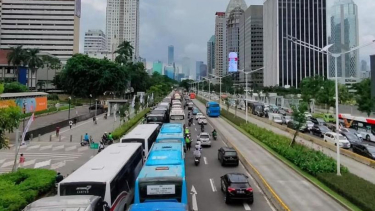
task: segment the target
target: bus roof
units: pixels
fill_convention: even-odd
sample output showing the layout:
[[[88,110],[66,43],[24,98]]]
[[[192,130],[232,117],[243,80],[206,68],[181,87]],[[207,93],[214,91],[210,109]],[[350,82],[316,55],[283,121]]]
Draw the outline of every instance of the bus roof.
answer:
[[[127,134],[123,136],[120,140],[129,139],[135,139],[133,138],[140,139],[145,139],[150,137],[159,126],[160,125],[154,124],[141,124],[137,126]]]
[[[144,166],[139,174],[138,178],[141,179],[151,178],[160,177],[179,177],[184,176],[183,168],[185,168],[181,165],[162,165],[158,166]]]
[[[148,203],[132,204],[130,211],[161,211],[159,210],[166,211],[187,211],[188,209],[187,205],[182,203],[170,202],[152,202]]]
[[[167,124],[163,124],[162,129],[161,127],[160,133],[181,133],[183,132],[183,128],[182,124],[170,123],[165,123]]]
[[[208,102],[209,105],[218,105],[219,103],[212,101]]]
[[[142,143],[119,143],[110,145],[79,168],[63,180],[61,183],[82,182],[107,182],[112,180],[113,178],[121,169],[127,163],[129,159],[138,149],[142,147]]]
[[[182,154],[183,148],[182,143],[154,143],[147,160],[146,163],[147,166],[166,165],[179,165],[183,163],[183,159],[184,159]]]
[[[175,138],[178,139],[180,138],[184,138],[184,136],[182,132],[180,133],[159,133],[159,136],[158,134],[157,139],[171,139]]]
[[[339,114],[339,118],[342,119],[356,120],[357,121],[370,124],[375,124],[375,120],[374,118],[362,117],[357,116],[353,116],[350,114]]]

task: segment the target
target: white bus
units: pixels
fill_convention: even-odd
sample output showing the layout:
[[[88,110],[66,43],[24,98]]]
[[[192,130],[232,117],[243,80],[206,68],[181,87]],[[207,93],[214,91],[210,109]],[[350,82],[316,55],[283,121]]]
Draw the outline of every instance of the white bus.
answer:
[[[152,145],[156,140],[157,136],[159,132],[159,125],[157,124],[142,124],[137,126],[131,131],[120,139],[120,143],[135,143],[133,142],[141,143],[144,151],[144,157],[147,158],[149,152]]]
[[[111,211],[122,211],[127,209],[132,203],[134,196],[134,185],[137,177],[143,166],[142,145],[139,143],[120,143],[116,144],[113,144],[107,147],[101,152],[83,165],[59,183],[58,190],[58,196],[79,195],[94,195],[99,196],[111,206]]]
[[[184,110],[176,109],[177,110],[172,110],[170,114],[170,123],[179,123],[183,125],[185,124],[185,115]]]

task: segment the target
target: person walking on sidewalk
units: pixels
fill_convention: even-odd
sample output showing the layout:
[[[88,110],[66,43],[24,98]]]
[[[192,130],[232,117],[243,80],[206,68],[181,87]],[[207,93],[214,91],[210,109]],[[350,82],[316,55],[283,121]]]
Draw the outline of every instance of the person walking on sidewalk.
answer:
[[[23,165],[25,161],[25,158],[23,154],[20,154],[20,157],[19,162],[20,166],[24,166]]]
[[[70,130],[72,128],[73,122],[74,121],[69,121]]]

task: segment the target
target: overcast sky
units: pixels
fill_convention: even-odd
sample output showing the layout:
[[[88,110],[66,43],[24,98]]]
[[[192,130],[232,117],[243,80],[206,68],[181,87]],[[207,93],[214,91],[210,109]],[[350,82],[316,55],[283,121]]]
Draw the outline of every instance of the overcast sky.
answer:
[[[167,61],[167,45],[175,45],[175,60],[178,60],[185,56],[189,57],[196,61],[201,60],[206,62],[207,42],[214,33],[215,12],[220,11],[225,11],[229,0],[140,0],[140,56],[146,58],[148,62],[158,60]],[[81,34],[80,47],[80,51],[83,52],[83,40],[85,31],[89,29],[101,29],[105,32],[105,24],[106,0],[82,0]],[[375,0],[354,0],[358,6],[359,14],[359,26],[360,44],[364,44],[375,39]],[[361,59],[369,60],[369,54],[375,54],[375,45],[365,48],[360,51]],[[262,4],[263,0],[245,0],[248,5],[253,4]],[[332,5],[332,0],[328,0],[328,8]]]

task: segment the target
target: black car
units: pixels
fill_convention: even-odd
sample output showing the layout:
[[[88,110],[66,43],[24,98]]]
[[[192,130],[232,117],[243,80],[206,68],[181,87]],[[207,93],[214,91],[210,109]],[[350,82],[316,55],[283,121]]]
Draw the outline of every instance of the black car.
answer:
[[[315,125],[326,126],[327,126],[327,124],[323,119],[319,118],[309,117],[308,120],[309,120],[315,124]]]
[[[254,200],[253,191],[252,187],[251,186],[248,181],[248,177],[245,175],[241,173],[228,173],[221,177],[221,189],[224,193],[225,195],[224,199],[227,204],[235,200],[248,201],[249,204],[252,204]]]
[[[325,133],[328,132],[332,132],[328,127],[319,125],[315,125],[311,128],[310,133],[310,134],[319,136],[319,137],[323,138]]]
[[[299,123],[295,121],[292,120],[287,123],[287,127],[292,129],[295,130],[299,127],[298,126]],[[305,125],[307,124],[303,124],[299,129],[300,132],[307,132],[308,130],[307,126]]]
[[[351,132],[343,131],[339,132],[348,139],[347,140],[351,143],[350,144],[353,149],[353,145],[357,145],[362,143],[362,140],[361,139],[357,137],[357,135]]]
[[[354,145],[352,149],[353,151],[354,152],[358,154],[369,158],[375,160],[375,147],[373,146],[368,145],[364,144],[356,144],[358,145]]]
[[[218,151],[218,159],[221,163],[222,166],[229,164],[237,166],[239,165],[239,159],[237,153],[233,148],[229,147],[221,147]]]
[[[256,106],[255,109],[254,113],[255,115],[260,117],[264,116],[264,114],[263,107],[261,106]]]

